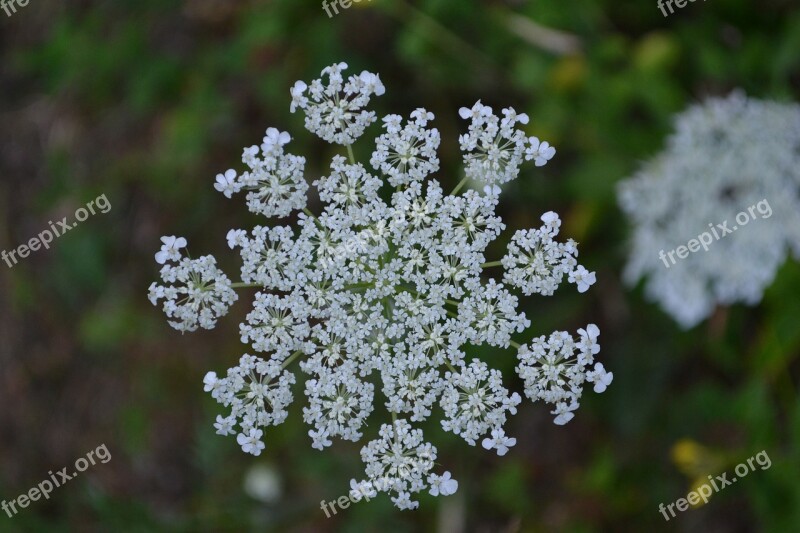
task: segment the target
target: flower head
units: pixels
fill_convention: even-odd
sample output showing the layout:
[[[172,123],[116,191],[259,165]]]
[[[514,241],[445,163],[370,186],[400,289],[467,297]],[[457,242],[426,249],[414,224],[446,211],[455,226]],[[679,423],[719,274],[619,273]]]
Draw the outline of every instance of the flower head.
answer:
[[[170,325],[177,330],[187,332],[195,331],[199,327],[211,330],[216,324],[217,318],[226,315],[229,307],[238,299],[236,292],[232,289],[230,280],[216,265],[216,260],[210,255],[195,259],[184,258],[176,265],[165,264],[160,271],[161,278],[167,285],[152,283],[149,289],[149,299],[153,305],[157,305],[160,300],[164,300],[162,308],[167,317],[171,318]]]
[[[352,144],[376,118],[375,113],[364,109],[369,102],[372,95],[381,96],[386,90],[377,75],[364,71],[358,76],[351,76],[345,81],[343,71],[347,69],[347,63],[340,63],[325,68],[321,73],[329,79],[326,85],[321,79],[314,80],[308,85],[299,81],[291,90],[292,102],[291,111],[301,108],[306,114],[305,122],[306,128],[328,142],[346,145]]]
[[[710,315],[716,306],[740,302],[752,305],[760,301],[779,268],[790,254],[800,260],[800,105],[757,100],[736,92],[725,98],[711,98],[676,115],[674,132],[667,140],[665,149],[631,178],[621,183],[618,192],[619,201],[634,227],[625,279],[632,284],[646,277],[645,294],[655,301],[684,328],[692,327]],[[683,258],[679,246],[692,248],[692,241],[708,243]],[[665,252],[678,249],[678,257],[668,261]]]
[[[460,113],[472,123],[461,140],[467,175],[479,181],[480,189],[446,194],[434,175],[438,170],[439,131],[432,127],[433,114],[419,108],[407,120],[395,114],[386,116],[368,167],[356,161],[352,150],[333,156],[329,171],[312,182],[322,204],[316,215],[308,208],[304,158],[286,153],[290,134],[269,127],[261,145],[244,149],[245,173],[226,172],[216,187],[225,194],[246,190],[249,210],[267,217],[285,217],[297,211],[295,224],[262,223],[249,231],[237,228],[226,233],[227,244],[242,256],[241,281],[231,285],[209,257],[165,267],[161,276],[189,287],[152,287],[151,299],[166,299],[165,310],[186,331],[199,324],[207,327],[228,308],[233,287],[254,290],[254,304],[238,331],[249,352],[222,379],[212,372],[204,378],[204,389],[228,411],[213,424],[219,434],[234,435],[245,453],[261,454],[268,427],[285,421],[296,376],[305,374],[303,417],[312,448],[323,450],[336,440],[368,441],[361,451],[366,479],[349,484],[354,500],[388,492],[399,509],[416,508],[415,495],[427,488],[432,495],[452,495],[459,485],[448,473],[434,473],[436,449],[415,425],[440,416],[442,427],[474,446],[480,443],[502,455],[517,441],[505,434],[504,426],[523,399],[504,385],[502,373],[484,361],[466,359],[468,346],[493,345],[495,358],[510,354],[509,347],[519,347],[519,367],[529,398],[548,400],[570,416],[580,383],[591,380],[599,392],[612,380],[600,365],[586,375],[585,368],[599,351],[597,326],[589,325],[576,342],[554,334],[554,345],[545,350],[543,337],[527,347],[514,341],[531,325],[521,307],[518,292],[551,294],[566,274],[582,293],[594,282],[594,275],[576,264],[577,243],[555,243],[560,221],[555,212],[544,213],[542,229],[516,234],[503,261],[486,261],[487,249],[506,227],[497,212],[501,192],[498,185],[516,177],[524,160],[544,161],[554,154],[544,142],[536,144],[516,126],[528,124],[528,117],[506,108],[501,119],[480,103]],[[291,88],[292,110],[303,109],[307,128],[328,142],[350,145],[376,117],[365,108],[372,96],[385,92],[378,76],[367,72],[344,79],[345,64],[335,64],[322,71],[327,81],[298,82]],[[367,425],[368,418],[380,407],[388,423]],[[499,272],[488,270],[503,264],[502,283]],[[575,350],[579,357],[564,361]]]
[[[556,152],[547,142],[541,143],[537,137],[528,138],[522,130],[516,128],[517,124],[527,125],[529,119],[526,114],[517,114],[513,108],[502,109],[503,118],[495,116],[491,108],[478,102],[470,109],[463,107],[458,111],[461,117],[470,121],[469,132],[460,136],[461,149],[464,153],[465,172],[469,178],[492,185],[505,183],[518,177],[520,165],[523,161],[534,159],[536,166],[543,166]]]

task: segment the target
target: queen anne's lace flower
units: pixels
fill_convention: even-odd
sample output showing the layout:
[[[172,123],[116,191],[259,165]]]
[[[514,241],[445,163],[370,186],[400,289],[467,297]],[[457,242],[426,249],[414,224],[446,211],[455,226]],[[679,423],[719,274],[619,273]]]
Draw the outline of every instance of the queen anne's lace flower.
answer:
[[[398,495],[391,499],[399,509],[417,508],[419,503],[411,500],[411,494],[420,492],[426,486],[427,476],[434,465],[437,451],[431,444],[423,441],[422,430],[412,428],[406,420],[398,420],[391,425],[387,424],[382,425],[379,434],[379,438],[371,441],[361,451],[362,458],[366,465],[366,474],[378,491],[392,491]]]
[[[584,381],[595,382],[595,392],[603,392],[613,379],[613,373],[606,373],[601,363],[597,363],[592,371],[587,371],[600,347],[596,342],[599,331],[596,325],[590,323],[585,330],[579,330],[580,342],[576,343],[570,334],[562,331],[552,333],[548,338],[542,336],[521,347],[518,352],[519,365],[516,370],[525,383],[525,394],[532,400],[540,399],[547,403],[556,404],[555,416],[555,424],[563,425],[574,417],[573,411],[578,408]],[[579,353],[575,355],[576,348]]]
[[[502,385],[502,374],[496,369],[489,370],[485,362],[474,360],[459,373],[448,372],[445,376],[445,384],[441,402],[446,418],[442,423],[444,429],[462,437],[473,446],[479,437],[494,428],[502,427],[506,420],[506,412],[516,415],[516,406],[522,401],[517,393],[510,394]]]
[[[211,372],[204,377],[204,389],[230,411],[213,424],[220,435],[234,435],[245,453],[258,454],[265,450],[264,431],[285,419],[297,368],[307,375],[303,416],[313,448],[325,449],[337,438],[353,441],[372,439],[361,449],[367,479],[350,481],[351,496],[357,500],[388,491],[398,508],[415,508],[414,495],[427,488],[433,496],[454,494],[459,484],[448,473],[433,473],[436,450],[413,425],[439,414],[444,429],[502,455],[517,442],[503,430],[522,398],[505,387],[501,372],[480,359],[466,359],[466,344],[516,348],[528,397],[555,403],[558,424],[573,416],[584,381],[593,382],[599,392],[612,381],[601,365],[588,369],[599,349],[595,325],[579,331],[578,342],[553,334],[561,344],[545,350],[543,337],[528,347],[514,341],[530,324],[512,290],[551,295],[566,274],[582,293],[595,277],[576,263],[577,244],[554,242],[560,222],[555,212],[543,215],[543,228],[516,234],[503,261],[486,262],[485,251],[505,227],[496,212],[500,192],[494,184],[514,179],[526,158],[541,164],[554,155],[552,149],[514,128],[528,119],[507,108],[500,119],[480,103],[461,113],[473,122],[462,140],[468,176],[482,181],[487,190],[459,192],[465,181],[447,196],[431,174],[438,170],[439,131],[429,127],[434,115],[418,108],[405,123],[398,115],[388,115],[368,168],[356,162],[350,145],[376,117],[364,108],[370,96],[384,92],[377,75],[366,73],[344,80],[341,64],[324,69],[329,81],[298,82],[291,90],[293,110],[305,110],[307,128],[325,140],[348,145],[348,157],[334,155],[328,174],[313,181],[323,206],[316,216],[307,206],[303,158],[287,154],[290,135],[270,127],[260,147],[246,148],[243,160],[251,170],[238,177],[233,170],[219,176],[215,187],[226,196],[245,190],[251,211],[280,218],[299,210],[295,225],[261,225],[250,231],[235,229],[227,233],[227,244],[242,255],[241,282],[231,284],[214,266],[213,259],[184,260],[161,271],[167,281],[180,279],[189,290],[155,286],[150,290],[152,299],[167,298],[166,313],[182,320],[172,325],[185,330],[197,323],[207,326],[227,308],[233,288],[256,288],[253,308],[240,326],[241,339],[255,355],[245,355],[224,379]],[[392,422],[367,426],[377,402],[383,403]],[[163,258],[177,260],[179,243],[166,240]],[[504,265],[502,284],[483,271]],[[380,190],[387,180],[394,190]]]
[[[790,253],[800,260],[800,105],[750,99],[737,92],[726,98],[713,98],[704,103],[690,107],[675,118],[675,132],[669,137],[665,150],[645,165],[637,175],[621,184],[618,194],[620,204],[635,226],[626,274],[627,281],[632,284],[646,277],[646,294],[654,300],[682,326],[687,328],[695,325],[710,315],[717,304],[757,303]],[[685,244],[706,231],[710,240],[716,224],[725,223],[736,232],[713,241],[706,252],[701,250],[666,266],[658,254]],[[746,227],[740,227],[734,217],[764,200],[768,203],[760,206]]]
[[[175,265],[165,263],[160,272],[162,279],[167,285],[152,283],[149,289],[149,299],[154,306],[163,299],[163,311],[171,320],[170,325],[179,331],[192,332],[198,328],[211,329],[216,325],[216,319],[227,314],[228,309],[238,298],[236,293],[231,287],[231,282],[217,266],[214,256],[204,256],[197,259],[183,258]],[[185,243],[185,238],[178,239]]]
[[[405,185],[411,181],[419,181],[438,170],[439,166],[437,151],[440,141],[438,129],[426,129],[425,127],[434,117],[432,113],[420,108],[411,113],[411,119],[406,126],[401,128],[402,117],[398,115],[389,115],[384,118],[384,126],[387,132],[376,140],[376,149],[372,156],[371,163],[373,167],[386,175],[389,183],[393,186]]]
[[[516,129],[516,124],[526,125],[530,118],[525,114],[518,114],[511,108],[503,109],[503,119],[495,116],[491,108],[478,101],[471,109],[464,107],[459,110],[460,117],[471,120],[468,133],[460,136],[461,151],[465,152],[464,159],[466,177],[492,185],[505,183],[518,177],[520,164],[525,160],[534,160],[537,166],[542,166],[555,155],[555,149],[546,142],[542,143],[535,137],[528,138],[522,130]]]
[[[304,110],[306,115],[305,124],[307,129],[330,143],[349,145],[362,135],[365,128],[375,121],[375,112],[364,110],[373,94],[379,96],[385,93],[385,89],[377,75],[364,71],[358,76],[350,76],[345,83],[342,72],[347,69],[347,63],[339,63],[326,68],[321,73],[328,76],[328,84],[324,85],[321,79],[313,80],[309,86],[299,80],[292,89],[292,112],[299,108]]]
[[[557,214],[549,211],[540,217],[544,224],[541,228],[517,231],[508,246],[508,252],[501,261],[505,269],[504,281],[510,285],[518,288],[526,295],[537,293],[543,295],[552,295],[562,281],[564,275],[568,274],[569,282],[578,284],[578,292],[585,292],[595,281],[595,274],[578,265],[576,258],[578,254],[577,243],[570,238],[565,244],[553,240],[558,234],[561,222]]]

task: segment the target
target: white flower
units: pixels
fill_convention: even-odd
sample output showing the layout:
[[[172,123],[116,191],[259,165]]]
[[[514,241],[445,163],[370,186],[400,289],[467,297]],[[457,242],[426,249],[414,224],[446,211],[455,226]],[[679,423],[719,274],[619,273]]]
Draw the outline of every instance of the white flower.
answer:
[[[517,393],[509,394],[502,384],[502,374],[496,369],[489,369],[485,363],[476,359],[458,374],[446,373],[445,378],[445,387],[441,400],[441,405],[447,418],[441,422],[444,429],[462,437],[471,445],[475,445],[477,439],[491,429],[500,427],[505,424],[507,417],[506,413],[515,414],[517,405],[522,401]]]
[[[488,450],[495,449],[498,456],[502,456],[506,454],[510,448],[516,444],[516,438],[506,437],[503,429],[494,429],[491,433],[491,438],[485,438],[482,442],[483,448]]]
[[[580,340],[578,347],[579,351],[579,355],[578,357],[579,363],[585,366],[590,364],[594,361],[594,357],[600,350],[600,345],[596,343],[599,336],[599,328],[594,324],[590,324],[584,329],[581,328],[577,330]]]
[[[594,383],[594,392],[599,393],[603,393],[613,380],[613,373],[606,372],[602,363],[597,363],[595,366],[593,371],[587,372],[586,377],[586,381]]]
[[[308,130],[331,143],[351,145],[375,119],[375,113],[363,109],[369,102],[371,95],[383,95],[385,90],[378,76],[365,71],[358,76],[351,76],[345,83],[342,73],[347,67],[347,63],[340,63],[325,68],[321,73],[328,76],[328,84],[324,85],[321,79],[314,80],[308,85],[299,81],[291,91],[292,99],[291,112],[295,112],[298,107],[304,110],[306,116],[305,125]]]
[[[399,125],[402,119],[399,115],[387,115],[383,120],[387,132],[379,137],[376,141],[376,149],[372,156],[371,166],[387,175],[389,184],[393,186],[404,185],[413,180],[421,180],[439,170],[439,161],[436,153],[440,142],[440,136],[437,129],[425,129],[426,124],[434,118],[432,113],[420,108],[414,111],[411,116],[414,121],[409,121],[405,127],[400,129]]]
[[[199,327],[211,330],[216,324],[216,318],[226,315],[230,305],[238,299],[229,279],[216,265],[216,261],[211,255],[196,259],[183,258],[177,265],[165,265],[160,272],[163,281],[169,285],[159,285],[152,283],[149,289],[149,299],[153,305],[157,305],[159,300],[164,300],[163,310],[167,317],[174,319],[169,325],[180,331],[194,331]]]
[[[470,341],[476,344],[487,343],[494,346],[505,347],[509,345],[513,333],[522,331],[530,325],[530,321],[526,318],[524,313],[516,314],[517,298],[494,280],[489,280],[488,284],[483,286],[472,296],[465,297],[460,306],[458,314],[459,320],[465,327],[465,334]]]
[[[227,234],[226,238],[229,248],[233,249],[238,246],[243,246],[247,241],[247,233],[243,230],[240,229],[238,230],[231,229]]]
[[[430,486],[430,494],[433,496],[448,496],[454,494],[458,488],[458,480],[452,479],[450,471],[445,471],[442,475],[432,474],[428,477],[428,483]]]
[[[528,140],[529,144],[525,153],[526,160],[533,160],[537,167],[543,166],[555,155],[556,151],[547,141],[542,142],[536,137],[530,137]]]
[[[391,499],[401,509],[417,508],[418,504],[410,499],[411,493],[416,493],[425,487],[425,481],[429,472],[433,468],[436,457],[436,448],[422,440],[422,430],[412,429],[406,420],[399,419],[391,425],[385,424],[380,427],[379,438],[368,443],[361,451],[362,460],[366,463],[366,474],[379,492],[395,492],[397,495]]]
[[[726,98],[712,98],[675,116],[675,132],[667,139],[665,149],[646,164],[636,175],[620,184],[618,198],[634,229],[625,277],[631,286],[646,277],[645,292],[648,298],[655,301],[685,329],[709,317],[717,305],[729,305],[739,302],[751,305],[758,303],[780,267],[790,254],[800,260],[800,149],[800,105],[757,100],[735,92]],[[697,251],[686,254],[686,247]]]
[[[309,430],[308,433],[309,436],[312,440],[312,448],[316,449],[321,450],[332,445],[332,442],[329,438],[328,431],[325,429],[320,429],[318,430]]]
[[[470,120],[469,133],[460,136],[461,149],[464,153],[465,172],[468,178],[489,184],[501,184],[515,179],[519,173],[519,168],[523,160],[535,160],[536,166],[541,166],[554,155],[555,150],[546,143],[540,144],[538,139],[534,137],[528,139],[522,130],[516,129],[516,123],[528,124],[528,117],[524,114],[517,114],[513,108],[503,109],[503,119],[494,115],[491,108],[483,105],[478,101],[471,109],[461,108],[459,113],[462,118]]]
[[[297,107],[306,107],[308,100],[304,93],[308,87],[306,83],[298,79],[290,90],[290,93],[292,97],[292,102],[290,108],[290,112],[294,113]]]
[[[229,169],[223,174],[217,174],[216,178],[216,182],[214,186],[216,190],[223,193],[227,198],[231,198],[233,193],[240,192],[241,184],[236,181],[237,174],[235,170]]]
[[[528,116],[504,108],[501,119],[480,102],[458,113],[472,122],[461,140],[467,177],[481,181],[475,189],[446,194],[437,179],[439,132],[429,126],[434,116],[420,107],[408,117],[387,114],[368,167],[354,159],[355,150],[333,155],[329,171],[311,182],[322,205],[317,214],[308,209],[305,158],[287,153],[290,134],[269,127],[260,145],[243,149],[244,174],[224,174],[218,188],[225,192],[246,191],[247,208],[261,216],[281,218],[293,215],[290,223],[265,222],[249,230],[229,230],[225,240],[241,257],[241,281],[232,284],[209,255],[193,261],[167,249],[165,255],[181,262],[161,269],[165,285],[152,284],[149,297],[154,304],[161,302],[173,326],[183,331],[212,326],[236,298],[234,288],[252,289],[253,304],[238,330],[248,352],[221,378],[211,371],[204,379],[204,388],[227,412],[213,424],[219,434],[234,435],[245,453],[261,454],[263,433],[286,420],[298,368],[305,377],[303,415],[312,448],[324,450],[336,439],[367,442],[361,450],[366,479],[350,483],[354,501],[387,492],[397,507],[411,510],[420,504],[412,499],[423,490],[441,496],[453,494],[459,485],[448,472],[433,473],[436,449],[415,426],[443,413],[441,426],[474,446],[479,442],[503,455],[516,440],[505,436],[503,427],[523,398],[503,385],[503,373],[480,360],[467,361],[468,346],[518,347],[519,370],[528,398],[550,402],[569,414],[587,379],[601,389],[611,381],[600,365],[586,372],[599,350],[597,326],[587,325],[577,342],[561,331],[524,345],[517,342],[531,323],[520,309],[519,293],[551,295],[566,274],[582,289],[595,276],[578,267],[576,242],[555,242],[561,223],[555,212],[544,213],[541,228],[516,233],[502,262],[486,259],[487,250],[506,227],[497,212],[501,184],[517,176],[524,160],[552,157],[551,149],[541,142],[536,155],[531,140],[516,126],[528,124]],[[345,79],[341,62],[322,70],[324,81],[298,82],[291,89],[291,111],[304,110],[306,127],[327,142],[350,145],[376,117],[366,107],[371,97],[386,92],[378,76],[367,72]],[[377,408],[390,423],[366,424]],[[500,264],[505,268],[502,284],[487,270]],[[559,411],[558,423],[568,417]]]
[[[265,447],[265,444],[260,440],[263,434],[263,431],[258,429],[251,429],[247,434],[241,433],[237,435],[237,441],[245,453],[249,453],[257,457]]]
[[[363,436],[360,430],[373,407],[373,384],[361,381],[355,374],[355,364],[349,362],[335,368],[321,371],[316,379],[309,379],[306,383],[306,394],[309,399],[309,406],[303,409],[304,421],[317,428],[322,429],[325,437],[340,437],[346,440],[357,441]],[[314,437],[317,433],[311,437],[315,444],[326,445]],[[328,439],[327,445],[331,445]]]
[[[587,291],[591,285],[593,285],[596,281],[595,273],[587,271],[582,265],[578,265],[577,269],[569,273],[568,282],[577,284],[578,292],[583,293]]]
[[[377,492],[371,482],[365,481],[358,482],[354,479],[351,479],[350,484],[351,489],[350,492],[350,498],[354,501],[358,502],[362,499],[366,499],[368,500],[376,496]]]
[[[216,421],[213,426],[217,429],[217,434],[224,436],[228,435],[232,435],[236,433],[234,430],[236,420],[233,416],[223,417],[217,414]]]
[[[224,429],[232,427],[237,420],[242,430],[237,440],[246,453],[253,453],[252,448],[244,449],[245,444],[256,446],[251,438],[255,429],[282,423],[287,415],[286,407],[292,402],[291,386],[295,383],[294,375],[282,369],[276,361],[267,361],[245,354],[240,358],[239,365],[228,370],[227,377],[218,380],[212,395],[216,401],[232,410],[225,420]],[[262,436],[262,431],[258,429],[258,438]],[[219,432],[223,428],[215,424]],[[222,419],[217,419],[218,424],[222,424]]]
[[[261,146],[262,153],[267,157],[272,156],[276,157],[282,155],[282,147],[290,142],[291,138],[288,132],[280,132],[277,128],[270,127],[267,130]]]
[[[161,238],[162,246],[160,251],[154,255],[156,262],[163,265],[168,261],[177,261],[181,258],[180,249],[187,246],[186,238],[173,236],[165,236]]]
[[[606,377],[602,366],[599,362],[593,372],[586,370],[600,349],[596,341],[600,331],[595,324],[590,324],[584,329],[578,330],[581,341],[577,344],[567,332],[555,332],[548,337],[542,336],[519,348],[517,372],[525,383],[525,394],[532,400],[542,400],[547,403],[557,405],[555,423],[561,426],[574,417],[572,411],[577,410],[585,381],[595,381],[595,392],[602,392],[611,382],[613,373]],[[603,384],[598,391],[597,383]]]
[[[209,392],[213,391],[216,387],[219,381],[216,372],[210,371],[205,374],[204,380],[204,391]]]
[[[578,401],[573,401],[569,404],[562,402],[558,403],[555,410],[550,413],[556,415],[553,422],[557,425],[564,425],[574,418],[574,412],[579,406]]]
[[[375,95],[380,96],[385,93],[385,86],[382,84],[378,75],[367,71],[362,71],[359,77],[364,86],[364,90]]]
[[[558,234],[561,222],[557,214],[553,212],[546,212],[541,218],[543,225],[537,230],[520,230],[516,232],[508,246],[508,252],[501,261],[505,270],[504,281],[510,285],[519,288],[526,295],[535,294],[552,295],[561,283],[565,274],[569,274],[569,281],[578,284],[578,292],[585,292],[595,281],[595,273],[590,273],[583,267],[577,265],[577,243],[570,239],[565,243],[556,242],[555,238]]]
[[[459,114],[462,119],[469,119],[481,122],[492,115],[492,110],[490,106],[485,106],[478,100],[473,106],[472,108],[461,107],[459,110]]]
[[[250,169],[238,178],[237,186],[247,191],[247,203],[250,211],[269,217],[287,217],[292,211],[306,208],[308,185],[304,177],[305,158],[284,153],[283,147],[288,141],[286,132],[280,133],[273,128],[269,129],[261,148],[261,157],[258,156],[259,148],[254,146],[244,150],[242,160]]]

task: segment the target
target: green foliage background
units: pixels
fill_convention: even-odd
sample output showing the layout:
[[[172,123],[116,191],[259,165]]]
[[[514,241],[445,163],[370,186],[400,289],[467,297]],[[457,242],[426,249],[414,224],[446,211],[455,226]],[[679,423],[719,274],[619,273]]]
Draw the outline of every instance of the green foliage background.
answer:
[[[755,97],[797,101],[800,94],[800,9],[795,0],[694,2],[665,19],[653,1],[564,0],[364,0],[329,20],[318,2],[209,0],[74,1],[36,0],[0,22],[0,249],[10,250],[102,193],[114,206],[11,269],[0,263],[0,497],[8,501],[103,442],[114,456],[11,519],[0,513],[2,531],[452,531],[642,531],[800,531],[800,298],[800,266],[787,263],[759,307],[718,309],[712,318],[687,333],[620,279],[629,231],[614,198],[615,185],[663,146],[672,115],[700,99],[740,88]],[[309,156],[309,177],[320,175],[335,150],[304,131],[301,116],[289,114],[289,86],[337,60],[380,73],[388,92],[374,105],[379,114],[429,108],[443,136],[441,181],[458,183],[458,108],[479,99],[497,108],[510,104],[533,118],[528,130],[557,146],[559,154],[544,170],[528,167],[504,195],[501,210],[510,230],[535,225],[543,212],[556,209],[565,221],[563,233],[580,241],[583,264],[597,271],[598,283],[585,295],[562,289],[554,298],[525,299],[535,335],[597,323],[601,328],[602,360],[616,378],[605,395],[587,394],[575,419],[565,427],[554,426],[545,406],[528,404],[509,425],[519,444],[505,458],[492,457],[428,425],[442,463],[461,482],[458,496],[423,499],[420,511],[398,513],[384,496],[326,518],[318,502],[339,498],[362,471],[357,445],[338,444],[324,454],[310,448],[298,401],[285,425],[267,432],[267,452],[257,459],[242,454],[233,440],[214,435],[215,403],[202,392],[202,377],[209,368],[224,372],[242,353],[236,327],[249,305],[245,296],[215,331],[180,336],[146,300],[146,288],[158,273],[152,257],[162,234],[186,235],[193,254],[215,253],[232,278],[239,268],[224,243],[227,229],[257,223],[240,201],[229,201],[213,190],[214,174],[236,165],[242,148],[258,142],[269,125],[291,132],[296,152]],[[725,471],[764,449],[773,465],[713,496],[709,503],[665,523],[657,506],[678,499],[709,474]],[[281,478],[281,498],[267,505],[245,494],[242,479],[255,463],[274,468]],[[513,377],[511,351],[475,351]],[[355,145],[358,158],[367,160],[372,147],[367,141]]]

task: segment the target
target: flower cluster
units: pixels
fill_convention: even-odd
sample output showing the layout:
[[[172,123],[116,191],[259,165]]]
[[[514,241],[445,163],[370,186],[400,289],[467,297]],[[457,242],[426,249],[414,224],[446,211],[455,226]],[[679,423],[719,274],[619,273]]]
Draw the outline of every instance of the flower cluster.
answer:
[[[577,345],[555,334],[562,344],[543,348],[541,338],[528,346],[514,342],[530,325],[513,291],[551,295],[566,275],[583,292],[595,281],[594,274],[577,265],[577,243],[555,243],[560,223],[554,212],[543,215],[544,228],[517,233],[503,261],[486,262],[485,251],[505,227],[496,210],[500,198],[496,184],[515,178],[524,159],[544,165],[555,150],[515,127],[528,119],[506,108],[501,119],[480,103],[460,113],[471,122],[461,141],[468,176],[448,195],[431,175],[438,170],[439,132],[429,126],[435,117],[424,109],[416,109],[407,121],[396,115],[386,116],[368,167],[356,161],[351,144],[376,117],[364,108],[370,96],[384,93],[378,76],[365,72],[344,82],[344,63],[323,70],[328,81],[297,82],[291,90],[292,108],[305,110],[307,128],[329,142],[347,145],[347,156],[334,155],[329,172],[313,181],[323,205],[316,215],[307,206],[303,158],[286,153],[290,135],[270,128],[261,147],[246,148],[242,160],[251,170],[240,176],[233,169],[217,176],[216,188],[227,197],[246,189],[249,210],[270,217],[294,217],[295,225],[263,225],[250,230],[232,229],[227,236],[229,247],[238,250],[242,260],[241,281],[233,284],[216,271],[201,271],[194,261],[180,255],[177,239],[167,239],[158,259],[177,261],[183,276],[161,271],[166,280],[187,283],[190,298],[178,315],[173,306],[165,306],[168,316],[179,316],[179,330],[210,319],[223,314],[232,288],[256,288],[253,308],[240,327],[241,339],[256,356],[246,355],[221,379],[212,371],[205,377],[206,390],[230,412],[216,420],[218,434],[235,435],[244,452],[259,455],[265,447],[264,429],[284,421],[298,370],[306,374],[303,413],[312,447],[323,450],[337,438],[356,442],[368,435],[371,440],[361,449],[367,479],[350,482],[354,499],[388,491],[398,508],[416,508],[413,496],[426,488],[434,496],[453,494],[459,485],[448,472],[435,473],[436,450],[416,425],[440,414],[443,429],[503,456],[517,440],[506,435],[504,425],[520,404],[522,396],[504,387],[502,373],[480,359],[466,360],[466,346],[487,344],[502,350],[515,349],[528,397],[575,408],[584,382],[595,382],[598,393],[613,379],[600,365],[588,368],[598,350],[596,326],[589,325]],[[370,435],[367,421],[375,409],[378,387],[391,420]],[[151,293],[174,299],[182,291],[154,286]],[[490,278],[490,268],[505,266],[503,282]],[[477,181],[484,191],[461,190],[469,179]],[[573,362],[566,353],[577,346],[581,354]],[[198,308],[195,300],[207,294],[207,300]]]
[[[595,392],[603,392],[613,379],[613,373],[607,373],[601,363],[597,363],[591,371],[586,370],[594,361],[594,355],[598,353],[600,348],[596,341],[599,335],[599,330],[595,324],[589,324],[587,328],[578,330],[579,340],[578,344],[568,332],[559,331],[553,333],[547,338],[542,335],[519,349],[519,364],[516,370],[525,382],[525,394],[532,400],[541,400],[557,407],[551,414],[557,415],[554,422],[562,426],[574,417],[573,411],[578,409],[584,381],[593,382]]]
[[[756,100],[737,92],[725,98],[712,98],[681,113],[675,118],[675,131],[668,139],[666,149],[648,163],[632,178],[621,183],[618,195],[620,205],[635,226],[626,274],[631,285],[646,276],[646,293],[683,327],[691,327],[708,317],[718,304],[757,303],[790,253],[800,259],[800,105]],[[659,251],[672,249],[709,228],[714,223],[733,219],[736,213],[766,198],[775,214],[715,242],[709,251],[691,255],[666,269],[659,257]]]
[[[552,295],[563,279],[563,275],[568,275],[568,282],[577,284],[579,292],[584,293],[596,281],[595,274],[578,265],[576,258],[578,254],[577,243],[570,238],[565,244],[553,240],[558,234],[561,222],[557,214],[553,212],[546,212],[540,219],[545,223],[540,229],[517,230],[508,246],[508,251],[501,261],[505,269],[504,282],[519,289],[527,296],[535,293],[547,296]]]
[[[157,305],[159,301],[164,300],[162,309],[169,319],[174,319],[169,324],[179,331],[192,332],[201,327],[208,330],[215,327],[217,318],[226,315],[228,309],[238,298],[229,279],[216,265],[214,256],[204,256],[197,259],[181,258],[179,250],[187,245],[186,238],[162,237],[162,248],[156,255],[156,261],[164,265],[160,272],[162,280],[169,285],[150,284],[148,297],[153,305]]]
[[[536,137],[528,138],[522,130],[517,129],[516,124],[527,124],[530,118],[525,114],[518,114],[511,108],[503,109],[503,118],[496,117],[491,108],[478,101],[471,109],[464,107],[459,112],[462,118],[471,120],[468,132],[460,136],[461,149],[464,153],[465,171],[468,177],[491,184],[500,184],[513,180],[518,176],[520,165],[523,160],[534,160],[537,166],[543,166],[555,155],[555,149],[546,142],[542,142]]]

